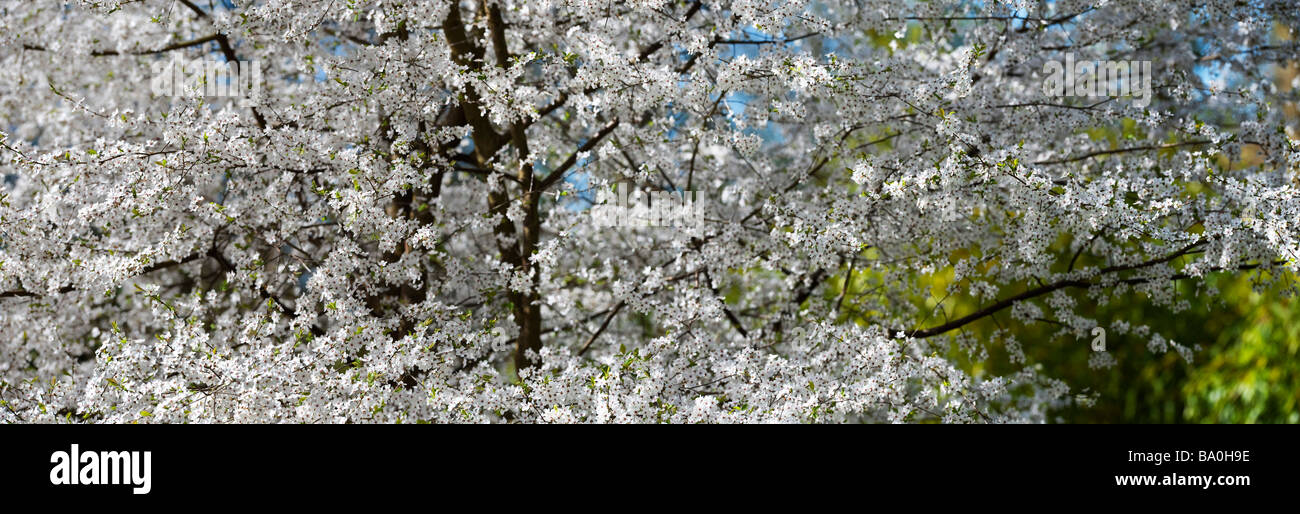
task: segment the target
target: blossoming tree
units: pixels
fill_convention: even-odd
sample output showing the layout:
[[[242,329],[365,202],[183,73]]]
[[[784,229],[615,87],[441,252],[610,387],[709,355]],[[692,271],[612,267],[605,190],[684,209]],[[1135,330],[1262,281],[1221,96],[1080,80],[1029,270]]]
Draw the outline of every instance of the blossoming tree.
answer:
[[[1156,1],[545,0],[147,1],[5,1],[0,16],[0,420],[11,422],[635,422],[1042,421],[1079,397],[1024,358],[1016,327],[1053,322],[1069,344],[1089,345],[1095,328],[1111,331],[1108,345],[1135,344],[1192,357],[1194,349],[1140,327],[1094,318],[1091,305],[1144,295],[1176,312],[1216,273],[1253,274],[1261,283],[1292,280],[1300,247],[1299,148],[1285,128],[1285,109],[1295,109],[1295,84],[1274,84],[1270,68],[1296,57],[1296,44],[1275,34],[1300,14],[1294,1]],[[1149,106],[1128,96],[1046,96],[1043,69],[1069,55],[1074,61],[1150,61]],[[593,224],[589,207],[617,184],[646,192],[696,191],[704,223],[678,227]],[[260,67],[234,96],[203,95],[201,82],[182,80],[178,91],[158,91],[159,64],[184,58]],[[978,371],[993,347],[1023,369],[1000,377]],[[1099,348],[1090,364],[1103,369],[1114,360]]]

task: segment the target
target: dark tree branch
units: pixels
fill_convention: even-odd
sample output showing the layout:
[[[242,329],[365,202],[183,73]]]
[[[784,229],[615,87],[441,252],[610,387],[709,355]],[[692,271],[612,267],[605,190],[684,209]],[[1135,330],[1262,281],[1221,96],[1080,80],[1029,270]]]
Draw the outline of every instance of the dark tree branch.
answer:
[[[1074,279],[1058,281],[1050,284],[1043,284],[1038,287],[998,301],[973,313],[932,328],[915,330],[904,332],[908,337],[923,338],[939,335],[966,325],[1012,306],[1017,302],[1034,298],[1065,288],[1089,288],[1098,286],[1133,285],[1151,282],[1150,278],[1139,277],[1112,281],[1101,279],[1095,281]],[[1148,267],[1167,262],[1187,254],[1192,249],[1203,244],[1198,242],[1167,256],[1140,264],[1103,268],[1100,273],[1108,274]],[[1233,270],[1243,271],[1259,268],[1263,264],[1246,264],[1233,268],[1212,267],[1209,272],[1219,272]],[[1170,280],[1179,280],[1192,277],[1184,272],[1171,275]],[[1285,264],[1285,261],[1272,261],[1273,265]]]
[[[579,154],[589,151],[597,145],[619,125],[620,119],[616,119],[590,138],[566,159],[562,164],[541,180],[538,191],[545,191],[561,180],[565,174],[571,167],[575,165]]]
[[[577,353],[578,356],[583,355],[591,346],[594,342],[606,329],[612,320],[622,309],[627,303],[620,301],[604,320],[596,332],[592,334],[590,338],[584,343]]]

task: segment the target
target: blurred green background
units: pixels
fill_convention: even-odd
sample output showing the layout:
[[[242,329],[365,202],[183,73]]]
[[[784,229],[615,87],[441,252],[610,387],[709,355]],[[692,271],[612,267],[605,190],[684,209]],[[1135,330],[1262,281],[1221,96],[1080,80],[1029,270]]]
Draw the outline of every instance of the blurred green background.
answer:
[[[1106,350],[1114,359],[1114,366],[1093,368],[1092,334],[1077,336],[1051,321],[1052,313],[1041,301],[1047,321],[1024,324],[1013,320],[1007,310],[962,328],[987,351],[987,358],[971,359],[972,349],[953,345],[946,356],[976,377],[1007,375],[1027,366],[1037,367],[1041,374],[1067,382],[1072,393],[1091,399],[1053,413],[1052,421],[1071,423],[1300,423],[1300,302],[1290,294],[1297,284],[1293,274],[1269,286],[1252,286],[1271,283],[1267,272],[1251,272],[1211,274],[1196,292],[1189,283],[1180,284],[1178,299],[1189,300],[1190,308],[1177,312],[1149,301],[1144,294],[1129,292],[1099,306],[1080,290],[1067,290],[1079,307],[1077,311],[1107,327]],[[952,277],[951,267],[921,279],[931,286],[931,297],[911,299],[917,306],[932,309],[941,299],[951,316],[961,316],[987,304],[966,296],[943,294]],[[880,273],[854,270],[849,298],[879,285]],[[853,302],[845,302],[837,320],[869,325],[872,313],[860,310]],[[1148,346],[1154,334],[1191,349],[1189,362],[1171,347],[1166,351],[1154,351]],[[1000,328],[1015,337],[1026,361],[1014,363],[1002,340],[995,335]],[[822,301],[836,302],[844,285],[843,278],[832,279]],[[1150,327],[1150,334],[1122,333],[1113,327],[1118,322]],[[1005,287],[999,297],[1005,297],[1021,288]],[[1206,288],[1218,288],[1212,296]]]
[[[1061,378],[1071,385],[1072,391],[1089,391],[1096,399],[1091,407],[1076,406],[1059,413],[1062,422],[1087,423],[1300,423],[1300,307],[1294,298],[1286,298],[1281,287],[1273,287],[1261,294],[1252,290],[1247,275],[1219,275],[1210,280],[1220,289],[1220,303],[1202,294],[1192,299],[1192,309],[1178,313],[1152,305],[1136,293],[1095,312],[1098,320],[1125,320],[1150,326],[1154,332],[1185,345],[1200,345],[1189,364],[1173,350],[1158,355],[1147,348],[1148,337],[1108,332],[1107,349],[1116,359],[1115,367],[1094,370],[1088,366],[1090,338],[1052,337],[1054,326],[1025,327],[1016,331],[1029,363],[1041,363],[1046,375]],[[1006,358],[993,357],[989,371],[999,373],[1011,370]]]

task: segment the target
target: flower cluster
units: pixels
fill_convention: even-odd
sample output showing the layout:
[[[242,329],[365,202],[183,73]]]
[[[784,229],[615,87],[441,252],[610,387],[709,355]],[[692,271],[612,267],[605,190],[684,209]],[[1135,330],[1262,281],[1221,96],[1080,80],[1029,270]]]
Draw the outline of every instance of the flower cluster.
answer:
[[[40,0],[7,4],[0,27],[0,422],[1041,422],[1075,399],[1066,383],[1038,373],[1024,349],[1046,342],[1014,337],[1017,325],[1048,323],[1081,346],[1095,327],[1110,328],[1113,340],[1194,357],[1195,345],[1093,316],[1094,306],[1140,294],[1176,312],[1216,273],[1251,273],[1260,285],[1292,280],[1300,247],[1300,146],[1286,120],[1297,87],[1272,75],[1298,54],[1294,40],[1276,37],[1300,15],[1293,1],[1000,1],[494,0],[163,2]],[[1068,53],[1081,60],[1153,62],[1150,105],[1105,98],[1043,96],[1043,68]],[[616,182],[646,192],[698,191],[698,222],[677,231],[634,226],[612,230],[592,224],[592,204]],[[235,97],[156,94],[153,71],[173,59],[259,63],[256,103]],[[1007,356],[1017,372],[993,377],[963,363]],[[965,331],[976,322],[1002,327],[987,339]],[[1098,353],[1091,364],[1102,369],[1115,360]]]

